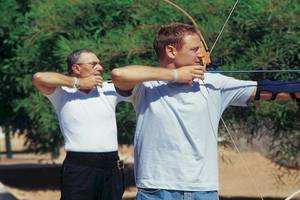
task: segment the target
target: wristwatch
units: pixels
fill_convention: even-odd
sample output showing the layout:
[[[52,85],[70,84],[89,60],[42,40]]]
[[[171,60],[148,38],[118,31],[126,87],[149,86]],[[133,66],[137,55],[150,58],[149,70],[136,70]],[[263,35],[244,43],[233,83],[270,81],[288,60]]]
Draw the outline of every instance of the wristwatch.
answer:
[[[80,82],[78,78],[77,77],[73,77],[73,81],[74,79],[73,84],[73,88],[81,89],[80,88]]]

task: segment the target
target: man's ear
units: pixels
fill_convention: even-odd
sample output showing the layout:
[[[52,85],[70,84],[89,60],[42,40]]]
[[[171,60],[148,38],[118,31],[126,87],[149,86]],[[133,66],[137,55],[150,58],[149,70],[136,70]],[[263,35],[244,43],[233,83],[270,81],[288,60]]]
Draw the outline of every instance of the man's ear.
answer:
[[[175,47],[171,45],[167,45],[165,48],[165,50],[166,56],[172,59],[174,59],[177,53],[177,51]]]
[[[74,74],[79,75],[80,73],[80,66],[77,64],[73,64],[71,68],[72,68],[73,75]]]

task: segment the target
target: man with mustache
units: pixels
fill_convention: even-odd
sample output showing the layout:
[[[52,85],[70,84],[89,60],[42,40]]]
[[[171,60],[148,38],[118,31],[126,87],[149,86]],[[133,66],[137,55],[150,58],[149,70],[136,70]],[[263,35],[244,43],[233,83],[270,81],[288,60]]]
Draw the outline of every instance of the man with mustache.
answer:
[[[109,199],[114,200],[121,200],[124,191],[122,167],[118,165],[119,161],[118,152],[117,129],[115,115],[115,108],[117,103],[125,99],[116,93],[113,84],[102,79],[103,67],[99,59],[94,52],[88,49],[76,49],[67,57],[67,61],[69,76],[54,72],[38,72],[33,75],[33,85],[48,98],[52,104],[58,117],[60,128],[64,138],[66,155],[62,168],[61,189],[61,199],[66,200],[105,200]]]

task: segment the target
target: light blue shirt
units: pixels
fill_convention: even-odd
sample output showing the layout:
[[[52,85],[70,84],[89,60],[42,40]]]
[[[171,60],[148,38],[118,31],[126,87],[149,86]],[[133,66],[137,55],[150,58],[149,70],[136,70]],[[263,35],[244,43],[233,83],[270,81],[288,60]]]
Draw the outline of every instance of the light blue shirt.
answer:
[[[145,82],[139,85],[135,88],[131,97],[137,116],[137,123],[134,143],[135,163],[135,175],[137,187],[144,188],[156,188],[173,190],[192,191],[210,191],[219,189],[218,168],[218,162],[217,133],[220,118],[223,112],[229,105],[246,106],[249,99],[256,87],[257,83],[252,81],[243,81],[217,74],[212,74],[206,73],[204,83],[201,81],[194,81],[192,85],[184,84],[170,83],[162,81],[155,81]]]

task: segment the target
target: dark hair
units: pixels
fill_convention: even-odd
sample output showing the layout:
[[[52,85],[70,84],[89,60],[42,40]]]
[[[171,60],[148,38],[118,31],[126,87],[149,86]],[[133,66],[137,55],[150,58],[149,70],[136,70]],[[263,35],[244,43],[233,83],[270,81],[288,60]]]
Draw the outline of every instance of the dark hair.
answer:
[[[165,53],[165,47],[168,45],[174,45],[176,49],[180,49],[183,45],[183,37],[187,34],[198,34],[198,33],[194,26],[188,25],[189,24],[177,23],[172,23],[170,24],[164,25],[160,27],[156,34],[153,45],[156,53],[159,58],[161,58]]]
[[[68,56],[66,62],[67,62],[68,70],[69,74],[72,74],[72,66],[77,63],[77,62],[79,58],[82,53],[94,53],[93,51],[89,49],[84,48],[82,49],[77,49],[71,52]]]

